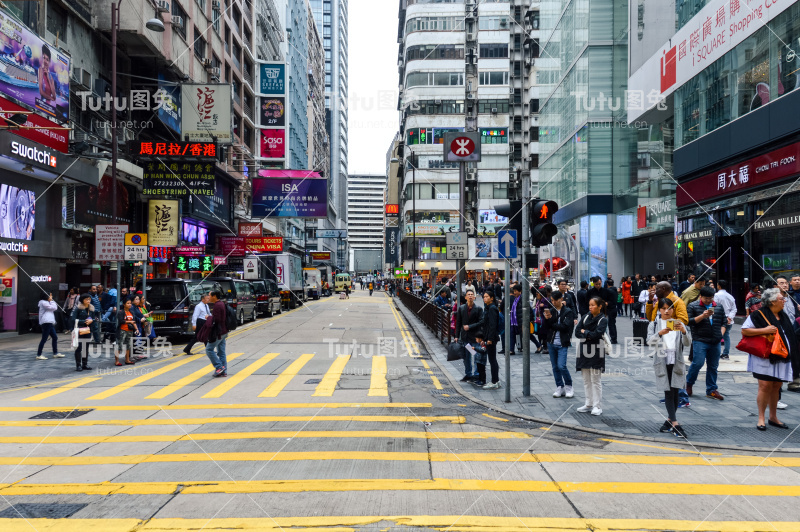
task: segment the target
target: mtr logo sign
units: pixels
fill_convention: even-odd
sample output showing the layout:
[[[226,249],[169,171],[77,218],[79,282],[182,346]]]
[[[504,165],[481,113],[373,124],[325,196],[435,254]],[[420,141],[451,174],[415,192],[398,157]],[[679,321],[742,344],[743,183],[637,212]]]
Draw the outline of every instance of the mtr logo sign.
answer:
[[[38,148],[24,145],[15,141],[11,141],[11,154],[32,161],[55,168],[57,163],[57,158],[48,151],[39,150]]]

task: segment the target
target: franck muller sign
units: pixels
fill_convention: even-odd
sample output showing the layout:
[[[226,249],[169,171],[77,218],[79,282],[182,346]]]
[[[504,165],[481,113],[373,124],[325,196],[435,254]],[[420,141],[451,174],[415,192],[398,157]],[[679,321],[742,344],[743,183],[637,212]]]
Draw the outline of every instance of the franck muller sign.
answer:
[[[800,226],[800,214],[790,214],[786,215],[766,218],[761,218],[756,221],[753,228],[754,231],[764,231],[777,229],[781,229],[789,227]]]

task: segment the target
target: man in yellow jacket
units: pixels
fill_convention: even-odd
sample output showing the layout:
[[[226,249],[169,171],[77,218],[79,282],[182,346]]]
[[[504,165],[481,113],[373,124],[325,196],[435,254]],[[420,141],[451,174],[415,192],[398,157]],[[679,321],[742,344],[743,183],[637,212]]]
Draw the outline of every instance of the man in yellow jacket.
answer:
[[[700,290],[704,287],[706,283],[706,279],[697,279],[694,284],[687,288],[681,295],[681,299],[688,308],[688,305],[697,300],[700,296]]]
[[[646,306],[646,316],[649,321],[655,321],[658,314],[658,301],[665,298],[670,300],[673,304],[675,317],[680,320],[686,325],[688,325],[688,316],[686,304],[678,296],[672,289],[671,285],[668,281],[663,281],[658,283],[655,287],[648,290],[650,292]]]

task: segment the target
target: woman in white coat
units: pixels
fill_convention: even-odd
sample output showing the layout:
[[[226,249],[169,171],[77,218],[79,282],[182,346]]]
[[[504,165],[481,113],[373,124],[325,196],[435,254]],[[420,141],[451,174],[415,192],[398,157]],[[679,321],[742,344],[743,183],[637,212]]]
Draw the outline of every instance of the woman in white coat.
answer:
[[[668,418],[660,428],[660,432],[671,432],[680,438],[686,438],[686,434],[683,428],[677,421],[676,414],[679,402],[679,391],[685,387],[686,379],[686,366],[683,351],[691,345],[691,335],[681,320],[674,318],[674,307],[672,302],[665,298],[658,301],[659,315],[650,327],[651,334],[648,338],[648,345],[655,348],[653,359],[654,370],[657,387],[664,391]]]

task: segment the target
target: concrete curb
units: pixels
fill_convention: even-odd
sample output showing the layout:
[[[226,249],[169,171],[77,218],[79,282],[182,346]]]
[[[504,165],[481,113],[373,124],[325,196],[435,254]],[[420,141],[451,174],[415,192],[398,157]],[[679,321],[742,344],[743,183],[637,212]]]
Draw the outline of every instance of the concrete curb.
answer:
[[[775,452],[800,454],[800,448],[789,448],[778,450],[774,448],[723,445],[700,442],[685,442],[677,439],[670,441],[657,438],[619,433],[553,421],[549,419],[539,418],[506,410],[478,398],[466,391],[460,385],[459,378],[455,378],[435,354],[438,350],[431,346],[420,332],[420,327],[425,328],[422,324],[407,318],[411,312],[405,306],[397,304],[396,298],[392,298],[392,303],[405,318],[417,337],[424,346],[431,359],[448,379],[452,387],[461,395],[470,401],[493,411],[512,417],[538,423],[551,427],[563,428],[620,440],[630,439],[649,443],[668,444],[680,445],[689,449],[698,448],[717,450],[728,450],[742,452],[771,453]]]

